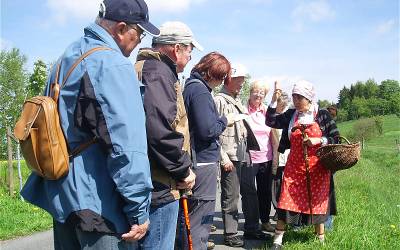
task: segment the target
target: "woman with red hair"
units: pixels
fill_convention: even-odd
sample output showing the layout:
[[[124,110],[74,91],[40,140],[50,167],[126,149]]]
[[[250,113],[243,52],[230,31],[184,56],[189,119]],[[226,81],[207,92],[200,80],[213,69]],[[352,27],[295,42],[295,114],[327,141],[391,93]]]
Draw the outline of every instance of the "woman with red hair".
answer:
[[[196,175],[196,179],[195,184],[192,190],[193,194],[189,199],[189,212],[193,245],[193,249],[200,250],[207,249],[207,244],[213,218],[215,207],[218,163],[220,156],[220,146],[218,141],[221,134],[225,129],[227,125],[232,124],[233,120],[219,115],[214,102],[212,94],[212,90],[226,81],[230,79],[231,66],[228,60],[221,54],[217,52],[211,52],[203,57],[194,67],[191,72],[190,78],[186,81],[183,93],[186,111],[188,116],[192,152],[193,170]],[[177,238],[179,241],[187,235],[180,230],[180,234]],[[180,226],[183,221],[183,216],[180,216]],[[184,238],[183,243],[188,242]],[[182,249],[188,249],[185,245]],[[177,246],[182,247],[182,243]]]

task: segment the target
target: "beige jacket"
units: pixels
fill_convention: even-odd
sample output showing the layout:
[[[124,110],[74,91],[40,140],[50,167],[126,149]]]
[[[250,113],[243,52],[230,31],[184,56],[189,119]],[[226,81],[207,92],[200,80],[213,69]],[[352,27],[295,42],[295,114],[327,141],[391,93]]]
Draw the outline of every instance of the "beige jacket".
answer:
[[[250,128],[249,124],[244,120],[234,122],[232,126],[227,126],[225,130],[220,137],[221,149],[220,153],[221,157],[221,165],[224,165],[230,161],[238,161],[238,145],[240,141],[245,140],[247,143],[247,150],[255,148],[259,148],[253,133]],[[220,91],[214,98],[216,106],[218,111],[221,116],[226,116],[231,113],[236,114],[247,113],[246,109],[242,104],[240,98],[234,98],[228,94],[224,87]],[[249,142],[249,136],[251,139]]]

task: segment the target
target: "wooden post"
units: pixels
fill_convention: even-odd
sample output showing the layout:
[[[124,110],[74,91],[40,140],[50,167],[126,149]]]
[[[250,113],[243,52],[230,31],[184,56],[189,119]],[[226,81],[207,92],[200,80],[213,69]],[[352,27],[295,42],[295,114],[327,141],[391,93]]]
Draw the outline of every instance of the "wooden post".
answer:
[[[14,195],[14,183],[13,174],[12,149],[12,139],[10,135],[11,133],[11,129],[9,126],[7,129],[7,140],[8,158],[8,179],[9,195],[13,197]]]
[[[18,171],[19,185],[19,192],[21,193],[22,188],[23,186],[22,184],[23,182],[21,170],[21,166],[20,151],[20,146],[21,145],[17,144],[17,167]],[[21,195],[20,193],[20,197],[23,202],[24,200],[24,199]]]
[[[365,141],[364,137],[362,137],[362,141],[361,144],[362,142],[362,147],[361,147],[363,151],[365,148]]]

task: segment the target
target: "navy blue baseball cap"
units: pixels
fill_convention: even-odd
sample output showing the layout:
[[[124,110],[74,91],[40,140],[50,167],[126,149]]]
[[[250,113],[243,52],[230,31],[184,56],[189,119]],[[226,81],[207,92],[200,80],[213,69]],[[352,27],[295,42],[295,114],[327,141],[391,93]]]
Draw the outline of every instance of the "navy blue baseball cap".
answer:
[[[151,23],[149,21],[148,9],[147,5],[144,0],[104,0],[100,5],[99,16],[106,19],[118,22],[124,22],[128,24],[137,24],[141,28],[147,33],[153,36],[158,36],[160,33],[159,29]]]

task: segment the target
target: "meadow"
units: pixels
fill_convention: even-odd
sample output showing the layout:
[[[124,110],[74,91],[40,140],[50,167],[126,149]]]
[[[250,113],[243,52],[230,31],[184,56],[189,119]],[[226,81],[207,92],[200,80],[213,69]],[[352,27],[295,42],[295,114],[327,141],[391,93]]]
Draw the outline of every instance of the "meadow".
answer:
[[[323,246],[315,239],[312,228],[306,228],[296,232],[289,230],[285,235],[283,241],[285,249],[400,249],[400,153],[395,141],[400,141],[400,118],[395,116],[384,116],[383,121],[383,134],[366,141],[361,159],[355,166],[348,170],[340,171],[335,174],[335,181],[338,210],[338,214],[335,218],[333,231],[326,233],[326,242]],[[52,225],[51,217],[44,211],[20,200],[19,193],[16,189],[14,198],[9,197],[7,191],[4,187],[0,187],[0,241],[49,229]],[[345,136],[351,133],[355,120],[338,124],[341,133]],[[22,161],[22,173],[24,182],[29,174],[28,169]],[[0,169],[1,178],[5,176],[6,162],[1,162]],[[18,179],[16,173],[14,184],[18,190]],[[268,242],[263,249],[268,249],[272,243]]]

